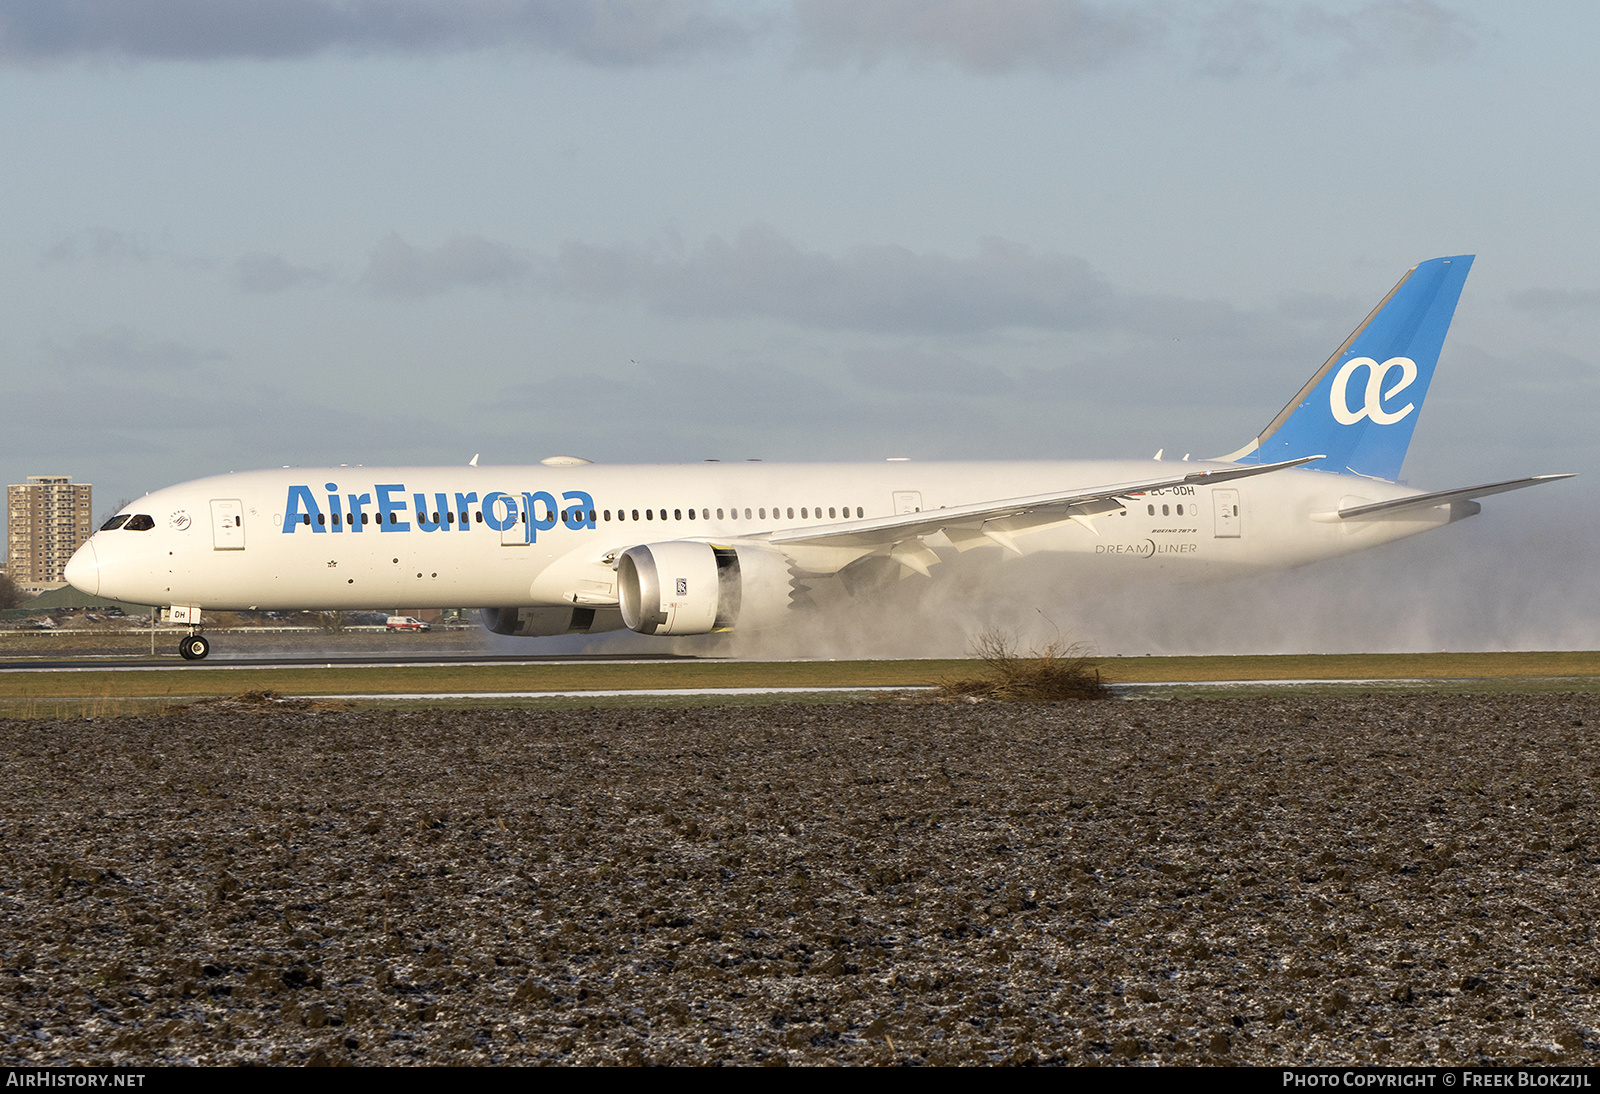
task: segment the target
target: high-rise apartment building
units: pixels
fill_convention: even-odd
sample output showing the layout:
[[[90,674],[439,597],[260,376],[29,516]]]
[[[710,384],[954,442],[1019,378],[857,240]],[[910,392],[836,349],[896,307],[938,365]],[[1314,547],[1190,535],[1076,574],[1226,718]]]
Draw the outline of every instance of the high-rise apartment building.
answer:
[[[63,584],[65,566],[76,550],[92,533],[92,484],[74,484],[69,476],[29,476],[25,484],[9,485],[7,489],[7,576],[23,591],[39,591]]]

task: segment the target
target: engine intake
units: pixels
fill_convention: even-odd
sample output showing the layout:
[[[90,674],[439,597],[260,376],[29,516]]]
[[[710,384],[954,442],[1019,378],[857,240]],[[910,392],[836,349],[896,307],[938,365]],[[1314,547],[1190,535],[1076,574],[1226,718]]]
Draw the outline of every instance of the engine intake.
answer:
[[[650,635],[693,635],[762,625],[790,606],[791,585],[788,561],[777,551],[749,546],[724,547],[702,542],[676,541],[635,546],[619,554],[617,563],[619,601],[623,623],[632,630]]]

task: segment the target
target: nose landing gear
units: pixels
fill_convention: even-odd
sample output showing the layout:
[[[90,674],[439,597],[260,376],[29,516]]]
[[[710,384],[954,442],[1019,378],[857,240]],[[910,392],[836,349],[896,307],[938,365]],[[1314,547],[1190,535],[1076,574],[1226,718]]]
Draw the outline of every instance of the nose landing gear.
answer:
[[[200,633],[201,612],[199,607],[176,605],[166,610],[166,617],[173,623],[187,625],[189,632],[179,643],[178,651],[185,660],[201,660],[207,657],[210,652],[210,641]]]

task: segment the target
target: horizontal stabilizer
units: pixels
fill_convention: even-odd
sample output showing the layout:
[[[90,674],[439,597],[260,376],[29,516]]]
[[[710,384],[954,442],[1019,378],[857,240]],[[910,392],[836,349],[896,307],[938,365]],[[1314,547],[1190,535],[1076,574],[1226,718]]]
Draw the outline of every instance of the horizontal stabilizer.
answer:
[[[1437,492],[1338,510],[1336,515],[1341,520],[1386,519],[1397,516],[1407,511],[1421,510],[1574,477],[1574,474],[1553,474]]]

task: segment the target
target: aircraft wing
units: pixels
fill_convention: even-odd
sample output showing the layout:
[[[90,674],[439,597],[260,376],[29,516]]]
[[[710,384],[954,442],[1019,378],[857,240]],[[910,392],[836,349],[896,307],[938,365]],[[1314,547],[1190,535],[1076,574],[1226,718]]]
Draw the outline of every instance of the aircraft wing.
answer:
[[[1574,474],[1553,474],[1443,491],[1338,510],[1336,515],[1339,520],[1366,520],[1392,518],[1409,511],[1433,508],[1453,502],[1463,501],[1574,477]]]
[[[1325,457],[1316,455],[1270,464],[1237,466],[1083,489],[1079,489],[775,532],[761,538],[775,545],[794,544],[849,547],[887,546],[942,531],[961,547],[964,541],[989,540],[1015,550],[1008,541],[1009,534],[1069,520],[1084,521],[1123,508],[1122,498],[1148,491],[1186,485],[1209,485],[1296,467]]]

